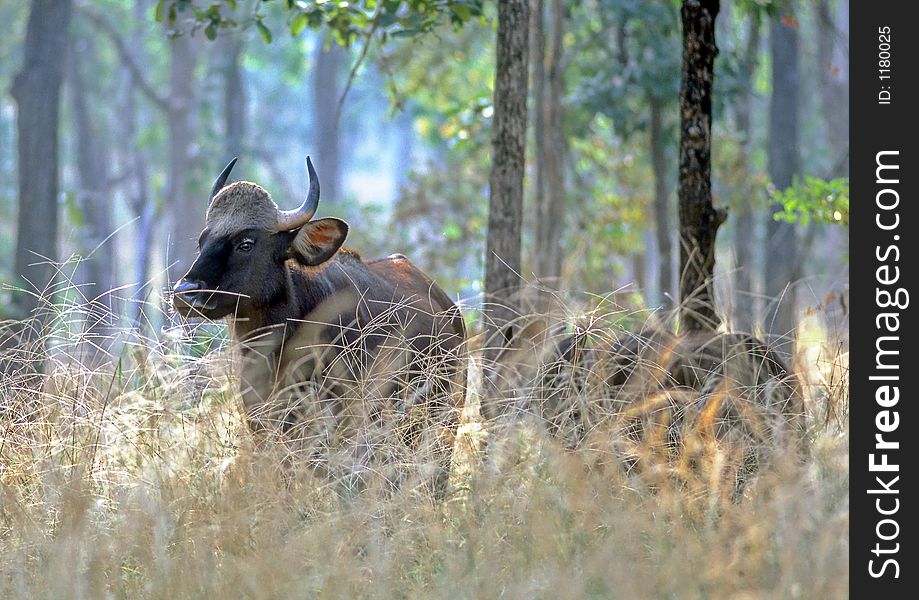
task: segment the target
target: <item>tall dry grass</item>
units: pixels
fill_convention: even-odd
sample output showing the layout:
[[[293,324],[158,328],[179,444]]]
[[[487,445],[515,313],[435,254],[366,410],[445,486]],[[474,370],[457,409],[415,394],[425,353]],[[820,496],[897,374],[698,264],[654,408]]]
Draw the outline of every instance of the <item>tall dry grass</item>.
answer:
[[[105,361],[86,352],[89,341],[79,326],[78,307],[58,307],[35,336],[5,343],[0,404],[0,598],[184,598],[432,597],[517,598],[844,598],[848,582],[847,388],[838,382],[846,361],[823,338],[799,352],[799,370],[807,385],[809,454],[804,464],[778,457],[736,501],[726,500],[717,478],[691,482],[670,476],[648,477],[621,468],[615,456],[620,431],[598,425],[575,451],[526,418],[498,426],[481,422],[475,393],[468,400],[456,445],[450,497],[441,504],[413,489],[343,498],[329,480],[283,464],[269,448],[256,448],[245,424],[227,351],[200,352],[181,328],[152,340],[115,326],[94,344],[112,356]],[[473,355],[470,379],[478,379],[481,367]],[[489,458],[481,457],[482,439],[488,438]],[[22,329],[17,323],[6,323],[6,332]]]

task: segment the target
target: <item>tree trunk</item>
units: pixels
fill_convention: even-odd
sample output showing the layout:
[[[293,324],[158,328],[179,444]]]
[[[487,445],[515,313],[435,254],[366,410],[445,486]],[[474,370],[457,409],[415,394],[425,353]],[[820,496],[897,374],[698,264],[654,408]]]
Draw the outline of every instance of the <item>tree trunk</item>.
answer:
[[[769,114],[768,168],[770,180],[777,189],[783,190],[791,185],[800,168],[799,147],[798,102],[799,76],[798,35],[795,27],[778,20],[771,22],[772,92]],[[767,313],[766,327],[773,336],[793,336],[796,298],[793,284],[799,277],[796,227],[790,223],[776,221],[770,217],[768,224],[768,245],[766,253],[766,294],[775,304],[775,308]]]
[[[169,40],[171,55],[169,78],[170,92],[167,114],[170,150],[165,200],[171,212],[170,244],[167,248],[167,285],[171,286],[188,271],[197,254],[197,240],[204,225],[209,198],[209,186],[196,189],[191,188],[191,178],[197,158],[196,146],[197,136],[197,96],[198,86],[194,76],[200,49],[197,42],[189,32],[179,37]],[[214,340],[197,329],[191,329],[189,344],[209,348]]]
[[[128,312],[129,323],[141,332],[149,330],[148,316],[143,312],[151,276],[152,242],[155,224],[160,213],[160,205],[149,196],[148,158],[138,137],[138,124],[140,117],[137,102],[137,95],[142,86],[133,70],[125,66],[123,72],[125,87],[119,108],[119,151],[126,162],[125,168],[132,175],[126,185],[126,195],[130,209],[136,218],[132,272],[134,286],[131,293],[131,302]],[[138,2],[134,8],[135,24],[133,35],[139,38],[143,33],[144,5]],[[146,59],[143,53],[143,44],[137,44],[132,49],[132,60],[138,64],[144,64]]]
[[[670,210],[668,199],[667,179],[666,142],[663,129],[663,115],[664,101],[653,94],[648,95],[650,115],[650,133],[649,138],[654,180],[654,192],[653,209],[656,232],[656,240],[658,263],[656,305],[669,306],[668,296],[672,298],[672,288],[673,282]]]
[[[715,246],[717,231],[728,215],[723,209],[714,209],[712,202],[711,177],[711,145],[712,89],[714,73],[714,61],[717,51],[715,40],[715,22],[719,9],[719,0],[683,0],[681,12],[683,35],[682,72],[680,94],[681,129],[679,187],[680,251],[680,273],[681,327],[687,331],[716,329],[721,322],[715,311],[713,281],[715,261]]]
[[[735,291],[735,321],[738,328],[747,331],[752,331],[753,323],[753,241],[755,233],[754,209],[753,204],[754,194],[759,193],[754,187],[744,184],[739,192],[741,196],[734,219],[736,224],[735,241],[735,270],[736,274]],[[750,157],[753,151],[752,142],[752,95],[753,78],[760,46],[760,21],[756,16],[750,16],[747,43],[740,67],[740,80],[735,102],[735,116],[737,131],[742,146],[740,161],[740,167],[747,176],[752,176]]]
[[[542,277],[547,271],[546,245],[544,241],[548,234],[548,205],[546,198],[545,168],[547,163],[546,142],[546,80],[545,15],[544,0],[535,0],[531,16],[532,35],[530,57],[533,68],[533,76],[534,104],[532,108],[534,129],[535,157],[533,166],[534,174],[534,199],[533,204],[536,220],[533,244],[534,250],[534,262],[532,268],[536,277]]]
[[[828,0],[817,0],[816,9],[818,65],[821,110],[825,125],[826,142],[829,147],[831,163],[829,176],[834,178],[846,176],[848,172],[849,115],[848,110],[848,68],[847,51],[839,50],[842,45],[840,41],[844,34],[838,27],[837,22],[847,28],[848,22],[848,0],[841,0],[838,12],[834,12]]]
[[[219,51],[224,61],[222,67],[224,86],[224,118],[225,142],[224,155],[220,163],[225,164],[234,157],[242,157],[245,144],[247,117],[247,97],[243,78],[241,62],[244,45],[244,38],[242,32],[236,32],[220,39]]]
[[[336,202],[341,200],[341,180],[340,119],[336,118],[340,98],[342,91],[342,77],[347,51],[333,42],[327,50],[324,45],[321,39],[317,44],[313,82],[313,126],[316,142],[316,155],[313,159],[322,177],[323,198]]]
[[[17,104],[19,202],[15,264],[16,285],[32,291],[47,292],[55,271],[47,260],[57,260],[58,212],[57,208],[59,167],[58,161],[60,94],[73,5],[71,0],[33,0],[25,36],[23,66],[14,79],[11,92]],[[28,293],[18,293],[13,296],[17,312],[24,317],[38,307],[38,298]]]
[[[111,237],[114,232],[113,215],[110,197],[109,144],[103,132],[106,128],[93,120],[90,105],[100,82],[91,82],[99,68],[93,37],[81,37],[73,42],[68,67],[68,82],[70,87],[76,142],[76,156],[79,184],[77,202],[85,221],[85,235],[80,236],[79,245],[84,261],[81,268],[88,285],[80,290],[87,301],[85,331],[97,338],[96,345],[100,347],[108,346],[104,339],[109,332],[109,325],[115,317],[112,291],[116,286],[117,247]]]
[[[643,295],[647,306],[654,306],[661,292],[658,287],[659,269],[659,252],[656,235],[656,229],[649,223],[642,233],[643,250],[640,254],[641,258],[639,262],[643,269],[640,273],[636,271],[636,278],[639,289]]]
[[[206,189],[198,193],[189,193],[189,176],[192,171],[193,145],[196,138],[195,99],[195,69],[197,58],[195,42],[188,34],[169,40],[170,54],[169,88],[170,92],[167,116],[169,158],[164,196],[170,210],[171,217],[167,263],[168,281],[176,281],[187,272],[195,256],[197,249],[196,240],[203,226],[207,199]]]
[[[534,110],[536,114],[538,178],[537,185],[537,198],[536,273],[544,285],[558,289],[561,272],[561,234],[564,227],[565,184],[564,179],[565,147],[561,101],[564,94],[563,67],[562,57],[565,14],[563,3],[559,0],[551,0],[551,45],[548,57],[548,74],[545,68],[545,36],[542,0],[536,4],[540,15],[533,21],[539,23],[540,30],[533,37],[538,44],[537,51],[539,64],[535,75],[537,85]]]
[[[122,147],[122,155],[130,157],[136,188],[128,195],[133,212],[139,217],[136,250],[134,302],[131,317],[132,322],[142,330],[147,319],[142,310],[150,280],[150,255],[156,226],[163,206],[170,221],[167,248],[167,280],[174,281],[186,272],[196,252],[196,239],[203,225],[207,196],[203,193],[189,193],[189,177],[195,157],[193,151],[196,134],[194,80],[197,57],[194,40],[188,35],[183,35],[169,41],[170,58],[168,94],[163,94],[147,79],[142,44],[128,44],[118,28],[108,21],[103,14],[81,5],[80,12],[110,38],[129,77],[129,90],[125,97],[122,124],[126,132],[118,139],[128,147]],[[161,204],[148,197],[147,158],[138,143],[129,143],[136,138],[137,111],[133,90],[138,90],[166,117],[168,133],[168,159],[166,179]],[[136,3],[135,17],[141,17],[146,9],[142,3]],[[142,30],[136,28],[132,33],[135,39],[142,37]],[[136,18],[139,28],[144,19]]]
[[[557,289],[560,285],[561,267],[561,234],[564,228],[566,198],[565,177],[565,163],[566,149],[564,133],[562,99],[564,95],[563,62],[562,58],[565,20],[565,11],[562,0],[552,0],[551,9],[552,36],[548,72],[549,90],[546,99],[547,161],[545,165],[547,190],[546,199],[548,203],[547,210],[546,236],[543,241],[546,252],[546,269],[544,274],[551,286]]]
[[[515,295],[520,286],[522,207],[527,118],[528,10],[528,0],[506,0],[498,4],[498,17],[494,103],[495,108],[492,144],[492,166],[489,182],[489,213],[485,273],[485,301],[493,304],[487,311],[486,332],[492,333],[514,315]],[[486,357],[494,358],[494,351],[486,351]]]

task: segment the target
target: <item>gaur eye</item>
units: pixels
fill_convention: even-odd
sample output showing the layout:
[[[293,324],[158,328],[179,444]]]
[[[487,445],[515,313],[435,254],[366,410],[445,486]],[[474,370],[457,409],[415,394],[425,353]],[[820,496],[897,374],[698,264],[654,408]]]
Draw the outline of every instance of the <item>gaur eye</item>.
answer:
[[[240,252],[247,252],[251,251],[254,246],[254,242],[249,239],[245,239],[236,246],[236,250]]]

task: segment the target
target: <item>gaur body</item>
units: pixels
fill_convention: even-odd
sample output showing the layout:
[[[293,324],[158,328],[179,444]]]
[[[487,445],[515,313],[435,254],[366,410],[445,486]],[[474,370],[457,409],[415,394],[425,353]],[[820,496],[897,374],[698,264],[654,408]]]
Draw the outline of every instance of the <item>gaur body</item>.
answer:
[[[681,335],[655,331],[589,343],[587,334],[553,333],[537,320],[508,334],[508,344],[498,358],[491,387],[494,399],[483,413],[492,420],[517,413],[535,417],[554,436],[570,448],[582,446],[594,432],[612,430],[622,463],[628,470],[640,465],[640,457],[652,455],[683,459],[688,441],[706,440],[737,449],[738,487],[762,463],[765,456],[785,453],[799,458],[805,451],[805,416],[802,392],[792,371],[774,351],[752,335],[737,333],[695,332]]]
[[[196,261],[175,288],[173,303],[179,314],[215,319],[226,318],[241,357],[240,382],[247,423],[258,434],[277,434],[303,461],[350,485],[363,485],[369,473],[383,473],[391,485],[404,480],[406,473],[381,466],[401,461],[433,462],[439,487],[445,482],[463,393],[465,328],[460,312],[446,293],[401,254],[369,262],[342,246],[348,231],[347,223],[333,218],[310,220],[318,203],[319,182],[308,160],[312,188],[303,206],[293,211],[279,211],[265,190],[253,183],[239,182],[223,187],[232,162],[215,183]]]

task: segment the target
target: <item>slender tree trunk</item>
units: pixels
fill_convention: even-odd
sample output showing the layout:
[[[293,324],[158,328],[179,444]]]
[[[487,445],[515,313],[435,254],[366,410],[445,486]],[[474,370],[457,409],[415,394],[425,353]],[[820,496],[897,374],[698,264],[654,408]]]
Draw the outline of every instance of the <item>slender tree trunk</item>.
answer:
[[[528,43],[529,7],[528,0],[507,0],[499,3],[494,103],[495,108],[492,144],[492,167],[489,182],[489,213],[485,273],[485,289],[486,301],[495,304],[487,311],[489,319],[485,331],[492,333],[514,315],[515,295],[520,286],[522,205],[525,168]],[[487,357],[494,358],[494,351],[486,352]]]
[[[222,67],[224,86],[224,96],[223,100],[225,140],[224,157],[220,162],[224,164],[233,158],[242,156],[245,145],[245,141],[247,118],[247,97],[243,77],[241,64],[245,40],[241,32],[237,32],[232,35],[228,35],[220,39],[219,51],[224,61]]]
[[[753,206],[755,190],[753,186],[743,185],[740,191],[742,197],[736,208],[735,221],[736,225],[735,244],[736,277],[735,290],[735,320],[738,327],[746,331],[752,331],[753,323],[753,243],[755,232],[754,208]],[[742,171],[752,177],[750,158],[752,151],[752,95],[753,77],[760,46],[760,34],[761,28],[759,19],[752,15],[749,20],[749,28],[746,46],[741,64],[739,91],[735,101],[735,115],[737,130],[742,146],[740,162]]]
[[[848,24],[848,2],[844,0],[840,1],[838,11],[834,11],[829,0],[818,0],[816,8],[818,67],[821,111],[825,125],[826,142],[829,147],[831,164],[829,177],[844,177],[848,172],[848,149],[849,127],[848,99],[849,95],[848,82],[848,67],[847,52],[838,50],[844,43],[843,32],[838,28],[837,23]],[[837,13],[841,14],[843,18],[837,18]]]
[[[773,88],[769,113],[768,171],[771,181],[777,189],[782,190],[792,185],[793,178],[800,170],[798,107],[799,73],[798,34],[794,27],[779,20],[771,22],[770,39],[773,72],[772,77]],[[800,275],[797,245],[797,233],[794,224],[776,221],[770,217],[768,224],[768,245],[766,255],[766,295],[775,301],[775,309],[768,312],[766,322],[767,330],[774,336],[784,336],[793,335],[796,298],[794,283]]]
[[[315,70],[313,78],[313,127],[317,142],[316,150],[317,156],[313,159],[322,177],[323,197],[335,201],[341,201],[341,180],[340,120],[336,118],[339,102],[343,87],[342,81],[343,69],[348,52],[333,42],[327,50],[324,45],[321,39],[317,44],[315,62]]]
[[[535,157],[533,166],[534,174],[534,205],[536,221],[534,241],[534,263],[532,267],[536,277],[543,277],[548,271],[545,240],[548,236],[548,212],[549,206],[546,200],[545,168],[548,161],[546,149],[546,73],[545,62],[546,58],[545,39],[545,0],[535,0],[531,12],[532,34],[530,57],[533,68],[532,76],[534,95],[532,108],[534,129]]]
[[[546,263],[543,274],[552,287],[559,288],[561,272],[561,235],[564,228],[566,198],[565,175],[565,164],[566,148],[564,134],[562,99],[564,95],[563,62],[563,46],[565,19],[565,10],[562,0],[552,0],[551,7],[552,24],[551,51],[549,56],[548,77],[549,90],[545,100],[546,104],[547,160],[545,164],[545,171],[547,188],[546,201],[546,228],[544,242]]]
[[[150,290],[148,286],[151,278],[152,243],[156,220],[160,214],[160,204],[154,201],[149,195],[148,158],[139,139],[138,124],[140,117],[137,98],[141,85],[136,74],[126,65],[123,69],[124,91],[119,104],[119,125],[121,129],[118,136],[119,151],[125,162],[125,169],[132,174],[126,185],[126,194],[129,206],[136,219],[133,252],[132,279],[134,283],[128,315],[130,325],[141,331],[147,330],[149,325],[144,309],[146,297]],[[139,38],[143,35],[143,25],[144,7],[142,3],[137,3],[134,10],[135,24],[133,35]],[[143,53],[143,44],[137,44],[132,49],[132,60],[137,64],[144,64],[146,59]]]
[[[643,244],[644,250],[641,254],[641,258],[640,263],[643,268],[639,280],[639,287],[643,294],[647,305],[652,306],[656,305],[657,299],[660,295],[659,282],[659,254],[658,243],[656,235],[656,230],[649,225],[643,230]]]
[[[189,189],[189,178],[195,157],[193,151],[193,144],[196,138],[195,99],[195,70],[197,58],[195,42],[190,35],[183,35],[169,40],[170,54],[169,89],[170,93],[167,117],[169,158],[164,196],[170,209],[170,243],[167,249],[167,271],[169,281],[175,281],[187,272],[197,252],[197,237],[203,227],[207,198],[206,189],[196,194]]]
[[[664,101],[653,94],[648,95],[650,118],[650,150],[654,180],[654,193],[653,208],[656,231],[656,241],[658,260],[657,284],[658,290],[657,304],[665,306],[669,305],[668,296],[672,297],[673,273],[670,214],[666,153],[666,142],[663,129],[663,119]]]
[[[649,269],[648,262],[653,255],[650,251],[635,253],[633,256],[632,262],[634,273],[634,278],[638,289],[644,294],[646,299],[650,296],[650,284],[648,280],[648,273]],[[644,242],[646,247],[651,247],[654,243],[653,236],[650,235],[650,231],[646,229]]]
[[[169,41],[170,61],[168,94],[164,94],[147,79],[144,67],[146,63],[142,44],[128,44],[118,28],[108,21],[105,15],[81,4],[80,12],[111,40],[129,78],[129,88],[124,101],[122,124],[126,131],[119,139],[124,145],[121,153],[129,159],[135,182],[134,188],[128,195],[133,212],[139,217],[135,247],[135,286],[130,319],[140,329],[144,329],[148,319],[143,310],[150,279],[152,241],[164,206],[170,221],[167,249],[167,278],[171,281],[185,273],[196,252],[196,237],[202,227],[207,195],[189,193],[188,177],[192,170],[193,144],[196,135],[194,77],[196,59],[195,42],[187,34]],[[168,131],[168,160],[163,202],[157,202],[148,195],[147,157],[136,141],[138,116],[133,90],[139,90],[166,118]],[[143,3],[136,3],[134,14],[138,26],[131,34],[136,38],[142,38],[142,18],[146,8]]]
[[[17,105],[19,192],[17,234],[15,261],[16,285],[41,292],[46,291],[54,275],[54,268],[41,256],[57,261],[58,212],[57,207],[59,167],[58,163],[60,94],[73,5],[71,0],[33,0],[25,36],[23,66],[14,79],[11,91]],[[18,312],[23,316],[31,313],[38,305],[38,299],[29,293],[16,293],[13,299]]]
[[[683,0],[681,12],[683,31],[683,47],[680,98],[681,126],[679,185],[680,249],[680,271],[681,327],[686,330],[715,330],[721,322],[715,309],[713,284],[717,230],[727,217],[726,210],[713,208],[711,184],[711,145],[712,89],[714,73],[714,60],[717,54],[715,39],[715,21],[720,8],[718,0]]]
[[[98,122],[94,122],[90,107],[96,87],[89,83],[99,67],[94,45],[94,37],[80,37],[71,44],[72,50],[68,68],[68,77],[76,138],[76,158],[79,182],[77,201],[85,221],[85,235],[80,236],[79,247],[85,260],[81,267],[87,284],[81,291],[87,300],[85,331],[97,338],[95,342],[98,347],[107,347],[106,338],[115,315],[112,291],[116,286],[117,246],[111,237],[114,232],[112,204],[110,199],[109,144]]]

